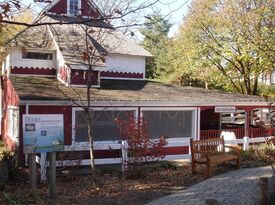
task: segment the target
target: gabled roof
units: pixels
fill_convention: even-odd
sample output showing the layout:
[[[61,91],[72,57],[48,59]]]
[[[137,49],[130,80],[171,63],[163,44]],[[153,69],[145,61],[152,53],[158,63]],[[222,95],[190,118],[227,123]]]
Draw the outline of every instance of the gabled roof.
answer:
[[[105,80],[101,79],[101,88],[99,89],[93,88],[91,94],[92,101],[108,101],[112,102],[114,101],[135,102],[139,103],[146,102],[161,102],[165,104],[168,103],[193,106],[216,105],[248,105],[266,105],[265,99],[257,96],[244,95],[236,93],[230,93],[214,90],[208,90],[200,88],[190,87],[183,87],[165,84],[157,82],[149,81],[111,80]],[[84,101],[86,98],[86,88],[75,87],[71,88],[59,83],[55,78],[37,77],[29,77],[17,76],[10,78],[17,94],[20,100],[43,101],[65,101],[71,99],[78,100],[80,96]]]
[[[140,56],[151,56],[151,54],[140,46],[135,42],[126,38],[122,33],[111,28],[110,25],[101,20],[96,20],[76,18],[56,15],[47,15],[43,17],[42,16],[39,22],[44,23],[55,23],[50,25],[36,26],[27,28],[6,44],[9,47],[27,48],[49,50],[55,50],[54,39],[62,53],[67,65],[80,68],[86,69],[83,59],[83,52],[86,51],[85,30],[87,27],[89,30],[88,46],[94,46],[96,50],[95,56],[99,56],[95,63],[98,66],[104,66],[105,64],[101,57],[106,54],[110,53]]]
[[[98,35],[98,32],[91,33],[91,37],[96,41],[100,43],[100,44],[108,53],[119,54],[131,55],[138,56],[144,56],[148,57],[152,56],[149,52],[139,45],[134,41],[125,37],[124,34],[119,31],[109,29],[101,28],[96,30],[100,30],[101,34]]]
[[[55,48],[52,38],[49,32],[49,27],[45,25],[37,27],[31,27],[26,29],[22,31],[18,34],[5,45],[9,47],[26,48],[40,49],[47,50],[54,50]]]

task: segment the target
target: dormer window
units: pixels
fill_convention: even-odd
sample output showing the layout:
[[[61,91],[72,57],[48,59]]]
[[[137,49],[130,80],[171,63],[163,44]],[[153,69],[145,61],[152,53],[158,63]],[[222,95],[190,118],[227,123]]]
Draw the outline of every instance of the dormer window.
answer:
[[[80,2],[82,1],[78,0],[68,0],[68,5],[69,3],[68,8],[68,14],[71,16],[76,16],[78,15],[81,8],[81,4]]]

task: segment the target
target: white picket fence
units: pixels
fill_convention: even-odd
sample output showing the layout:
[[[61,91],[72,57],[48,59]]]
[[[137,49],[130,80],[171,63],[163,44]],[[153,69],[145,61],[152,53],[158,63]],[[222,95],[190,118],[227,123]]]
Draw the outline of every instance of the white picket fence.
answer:
[[[128,143],[125,141],[118,143],[99,143],[95,144],[95,150],[108,150],[112,149],[114,150],[121,149],[121,156],[123,157],[117,158],[113,158],[95,159],[95,164],[99,165],[100,164],[121,164],[123,171],[127,169],[128,155],[127,148],[128,150]],[[189,139],[168,139],[168,143],[167,147],[189,147],[189,154],[175,155],[167,155],[161,159],[162,161],[175,160],[182,160],[191,158],[190,153],[190,143]],[[225,139],[225,144],[236,144],[243,145],[243,149],[246,150],[248,149],[250,144],[257,143],[265,142],[269,139],[274,137],[267,137],[251,138],[245,137],[242,139],[231,139],[229,140]],[[90,165],[90,159],[84,159],[82,160],[61,160],[56,162],[56,167],[79,166]],[[46,160],[46,153],[41,153],[39,158],[37,155],[37,163],[40,164],[40,177],[41,181],[46,180],[46,172],[48,164]],[[77,145],[72,146],[65,146],[65,151],[84,151],[89,150],[89,146]]]

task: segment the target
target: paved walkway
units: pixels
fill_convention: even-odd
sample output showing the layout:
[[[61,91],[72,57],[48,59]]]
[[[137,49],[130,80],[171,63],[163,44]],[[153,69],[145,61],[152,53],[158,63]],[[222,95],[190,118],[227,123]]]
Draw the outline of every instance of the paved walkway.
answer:
[[[258,204],[259,188],[258,182],[260,177],[271,177],[273,173],[271,167],[261,167],[257,168],[241,169],[225,173],[208,179],[198,184],[192,186],[185,190],[172,194],[151,202],[146,205],[205,205],[206,199],[216,199],[220,204],[225,205],[254,205]]]

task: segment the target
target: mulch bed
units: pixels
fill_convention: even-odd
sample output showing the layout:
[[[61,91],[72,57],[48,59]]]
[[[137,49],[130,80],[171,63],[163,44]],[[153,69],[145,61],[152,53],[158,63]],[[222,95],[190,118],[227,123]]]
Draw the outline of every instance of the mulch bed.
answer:
[[[135,179],[126,177],[120,172],[120,168],[101,167],[97,169],[98,173],[97,182],[97,187],[93,188],[91,185],[91,175],[80,175],[72,174],[72,170],[64,170],[58,172],[57,181],[57,190],[58,194],[57,203],[62,205],[71,204],[107,205],[141,205],[164,196],[187,188],[206,179],[206,166],[198,166],[196,175],[191,175],[191,166],[188,162],[177,164],[170,162],[159,162],[148,165],[145,173],[137,175]],[[28,179],[28,170],[25,167],[17,172],[12,181],[7,184],[0,184],[0,205],[11,204],[49,204],[48,191],[48,184],[39,184],[38,189],[36,193],[31,193],[29,188]],[[214,175],[234,170],[234,166],[230,165],[224,166],[219,166],[214,169]],[[241,160],[242,167],[254,167],[252,161],[255,165],[255,159],[246,158]],[[79,171],[79,167],[75,169]]]
[[[58,195],[57,204],[83,204],[118,205],[123,205],[127,204],[132,205],[140,205],[174,192],[184,189],[205,179],[206,177],[201,169],[200,174],[194,175],[191,174],[191,168],[189,163],[185,163],[180,165],[176,165],[166,162],[164,163],[157,163],[149,167],[145,175],[141,176],[137,179],[128,179],[116,171],[112,171],[113,173],[99,173],[96,189],[91,187],[91,175],[82,175],[78,176],[69,174],[58,175],[57,180],[57,189]],[[22,169],[21,172],[21,178],[9,183],[5,185],[0,185],[0,204],[49,204],[48,193],[48,185],[40,184],[36,193],[30,193],[27,177],[27,170]]]

